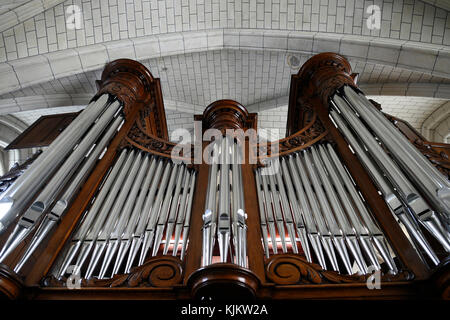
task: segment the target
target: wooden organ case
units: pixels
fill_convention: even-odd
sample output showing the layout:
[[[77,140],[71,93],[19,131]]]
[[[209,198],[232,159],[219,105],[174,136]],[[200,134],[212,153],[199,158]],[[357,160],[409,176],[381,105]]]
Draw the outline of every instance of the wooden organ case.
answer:
[[[178,145],[169,141],[160,84],[143,65],[128,59],[115,60],[107,65],[98,84],[98,92],[87,107],[0,199],[0,291],[3,297],[15,299],[175,299],[240,297],[249,299],[406,298],[417,297],[450,298],[449,248],[449,211],[448,146],[440,144],[435,152],[428,142],[399,126],[399,120],[382,114],[358,89],[348,61],[335,53],[322,53],[309,59],[291,81],[286,139],[264,143],[246,134],[257,129],[257,116],[235,101],[221,100],[208,105],[203,114],[194,116],[204,131],[196,132],[196,144]],[[241,129],[242,136],[227,137],[227,129]],[[380,290],[367,286],[378,275]],[[212,134],[206,134],[207,129],[215,129]]]

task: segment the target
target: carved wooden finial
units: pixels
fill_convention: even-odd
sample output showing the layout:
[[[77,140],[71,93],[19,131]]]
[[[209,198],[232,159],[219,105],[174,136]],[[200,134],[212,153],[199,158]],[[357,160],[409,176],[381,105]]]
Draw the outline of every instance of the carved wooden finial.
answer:
[[[213,128],[218,129],[223,131],[227,129],[243,129],[244,131],[251,128],[256,129],[257,125],[256,114],[250,113],[246,110],[246,108],[239,103],[233,100],[227,100],[225,99],[216,101],[207,106],[201,118],[203,122],[203,129]],[[198,115],[195,119],[201,119]]]
[[[136,102],[148,104],[152,98],[151,95],[151,89],[154,84],[155,80],[147,68],[139,62],[128,59],[118,59],[107,64],[102,74],[101,79],[96,84],[99,89],[97,96],[104,93],[109,93],[114,95],[124,103],[126,111]]]

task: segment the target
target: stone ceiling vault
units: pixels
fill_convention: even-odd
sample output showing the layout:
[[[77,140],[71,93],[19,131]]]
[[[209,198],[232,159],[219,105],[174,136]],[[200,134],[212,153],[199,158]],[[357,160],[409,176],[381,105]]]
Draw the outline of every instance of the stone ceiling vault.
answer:
[[[423,102],[424,113],[412,119],[416,126],[423,125],[425,114],[432,114],[431,109],[450,98],[450,15],[444,1],[405,0],[401,1],[324,0],[316,1],[274,0],[270,1],[250,0],[233,1],[205,0],[183,1],[109,0],[25,0],[15,1],[5,0],[0,5],[0,114],[15,114],[25,120],[35,119],[46,108],[48,112],[61,112],[55,107],[79,108],[87,103],[95,91],[95,81],[106,63],[118,58],[132,58],[145,64],[155,77],[161,78],[165,107],[171,112],[173,119],[186,119],[185,114],[199,113],[212,101],[223,98],[230,98],[239,101],[253,111],[274,113],[261,115],[278,117],[272,126],[283,122],[291,74],[298,72],[287,64],[287,57],[295,55],[300,65],[315,53],[330,51],[340,53],[349,59],[354,72],[360,73],[359,84],[368,95],[427,97]],[[381,30],[369,30],[366,25],[367,7],[372,4],[378,4],[382,11]],[[67,9],[73,5],[81,7],[82,23],[80,30],[70,30],[66,27]]]

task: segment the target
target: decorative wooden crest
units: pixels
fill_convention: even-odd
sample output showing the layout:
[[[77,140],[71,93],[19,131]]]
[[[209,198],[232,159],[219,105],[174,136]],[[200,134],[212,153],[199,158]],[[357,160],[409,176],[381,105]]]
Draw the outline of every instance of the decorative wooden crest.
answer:
[[[147,133],[163,139],[168,140],[167,126],[161,89],[159,79],[155,79],[146,67],[140,63],[136,61],[128,59],[118,59],[107,64],[102,74],[101,79],[97,83],[99,90],[96,97],[104,93],[109,93],[115,95],[118,99],[124,103],[124,111],[127,116],[130,112],[131,108],[136,108],[138,104],[141,110],[140,115],[144,122]]]
[[[343,56],[333,53],[328,52],[315,55],[311,58],[302,66],[297,75],[291,76],[291,82],[286,135],[291,135],[300,130],[309,123],[314,116],[315,108],[318,106],[313,101],[314,98],[319,98],[323,105],[328,105],[328,99],[336,90],[346,84],[356,86],[349,62]]]

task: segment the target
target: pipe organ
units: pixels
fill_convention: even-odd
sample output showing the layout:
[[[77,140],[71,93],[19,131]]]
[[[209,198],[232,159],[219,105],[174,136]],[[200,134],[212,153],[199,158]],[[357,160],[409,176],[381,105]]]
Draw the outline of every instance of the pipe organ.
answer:
[[[169,141],[160,84],[142,64],[128,59],[120,59],[107,64],[98,83],[98,92],[89,104],[14,183],[0,197],[0,293],[10,299],[78,299],[87,297],[114,299],[217,299],[233,297],[271,299],[296,298],[406,298],[426,296],[449,298],[450,204],[450,183],[445,173],[450,164],[418,147],[396,127],[396,121],[381,112],[359,89],[347,59],[334,53],[321,53],[309,59],[291,80],[286,138],[268,143],[257,138],[257,116],[232,99],[215,101],[193,119],[203,125],[193,144],[177,144]],[[374,273],[379,273],[381,290],[370,290],[367,284]]]

